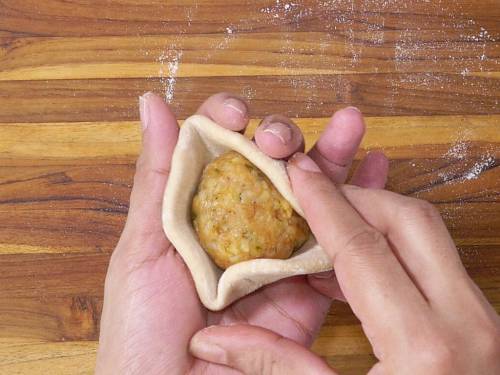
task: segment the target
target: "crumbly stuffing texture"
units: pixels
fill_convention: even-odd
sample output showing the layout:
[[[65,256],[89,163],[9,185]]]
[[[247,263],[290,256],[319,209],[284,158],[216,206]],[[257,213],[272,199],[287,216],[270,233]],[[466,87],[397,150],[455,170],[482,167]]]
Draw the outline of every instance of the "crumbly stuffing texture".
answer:
[[[199,186],[192,203],[192,220],[201,245],[219,267],[223,269],[240,262],[258,258],[286,259],[308,239],[310,231],[306,221],[294,211],[292,207],[278,191],[267,177],[247,159],[235,151],[230,151],[221,155],[206,166],[203,172]]]

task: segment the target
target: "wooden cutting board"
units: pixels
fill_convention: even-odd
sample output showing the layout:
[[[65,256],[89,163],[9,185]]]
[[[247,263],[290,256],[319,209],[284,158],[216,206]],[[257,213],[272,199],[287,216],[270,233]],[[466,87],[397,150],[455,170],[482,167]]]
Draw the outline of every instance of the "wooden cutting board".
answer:
[[[397,1],[393,0],[263,1],[169,1],[40,1],[6,0],[0,2],[0,374],[91,374],[94,366],[106,266],[124,223],[139,144],[137,96],[149,90],[165,95],[180,119],[188,117],[208,95],[221,91],[232,91],[248,99],[253,120],[277,112],[296,118],[311,146],[332,112],[347,105],[356,105],[367,115],[368,133],[357,159],[371,149],[382,149],[392,160],[388,189],[431,201],[440,209],[458,245],[464,263],[491,303],[500,311],[500,6],[497,0]],[[363,374],[375,361],[357,320],[347,306],[336,302],[313,349],[344,374]]]

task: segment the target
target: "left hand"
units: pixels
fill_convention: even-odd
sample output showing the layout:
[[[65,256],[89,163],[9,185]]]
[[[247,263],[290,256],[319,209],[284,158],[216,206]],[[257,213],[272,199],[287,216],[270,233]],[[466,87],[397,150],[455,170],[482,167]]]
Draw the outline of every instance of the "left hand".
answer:
[[[127,221],[120,239],[112,255],[106,279],[100,338],[96,369],[96,374],[138,374],[239,373],[232,369],[193,358],[188,351],[189,342],[194,333],[207,326],[216,324],[245,323],[270,330],[303,346],[311,346],[332,301],[312,287],[319,279],[313,276],[292,277],[266,286],[234,303],[223,311],[213,312],[207,310],[201,305],[188,269],[163,232],[161,217],[162,202],[172,155],[178,136],[178,126],[175,117],[162,99],[152,94],[146,94],[141,99],[141,120],[143,128],[143,150],[138,160]],[[348,108],[336,113],[329,122],[324,132],[309,154],[332,181],[339,183],[345,182],[352,161],[366,129],[361,114],[356,109]],[[290,119],[279,115],[272,115],[265,118],[256,131],[255,140],[262,151],[274,158],[286,158],[304,148],[304,141],[299,129]],[[197,112],[234,131],[243,131],[248,123],[247,105],[241,100],[224,92],[208,98]],[[365,187],[382,188],[385,184],[388,166],[386,158],[381,153],[370,153],[355,173],[351,183]],[[324,277],[333,279],[333,273],[327,273],[317,285],[324,285]]]

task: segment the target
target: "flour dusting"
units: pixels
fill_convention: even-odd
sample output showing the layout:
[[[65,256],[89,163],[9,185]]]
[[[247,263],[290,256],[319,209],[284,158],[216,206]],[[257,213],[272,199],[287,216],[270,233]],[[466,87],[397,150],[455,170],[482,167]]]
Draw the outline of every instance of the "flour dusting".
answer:
[[[481,174],[482,173],[489,168],[495,164],[495,158],[491,155],[487,154],[482,156],[480,160],[471,167],[462,177],[462,179],[467,180],[473,180],[478,179]]]
[[[165,100],[170,104],[174,98],[177,74],[181,60],[182,55],[182,51],[175,49],[175,45],[174,48],[162,52],[158,58],[160,65],[159,73],[160,81],[164,90]]]
[[[500,35],[495,30],[468,15],[469,10],[458,2],[423,0],[408,2],[397,0],[366,1],[344,0],[317,0],[310,2],[295,0],[270,0],[253,6],[249,17],[241,18],[230,17],[222,24],[217,24],[218,32],[207,37],[207,45],[196,52],[196,60],[208,65],[226,63],[244,50],[246,60],[236,61],[235,66],[239,64],[279,67],[282,75],[279,79],[294,93],[306,97],[301,108],[306,110],[300,115],[312,115],[320,109],[327,78],[321,81],[309,74],[298,74],[296,69],[307,68],[337,72],[387,73],[384,96],[377,101],[383,115],[402,114],[406,109],[401,105],[405,96],[418,94],[418,98],[437,90],[439,97],[460,96],[458,103],[468,101],[485,107],[496,103],[491,100],[491,86],[487,80],[474,77],[476,72],[491,70],[496,59],[493,48]],[[176,38],[158,57],[159,74],[149,78],[159,79],[167,102],[174,100],[183,47]],[[356,99],[366,100],[355,93],[359,83],[351,83],[348,79],[335,84],[334,91],[341,102],[356,104]],[[191,5],[183,8],[185,24],[179,26],[179,34],[187,33],[190,27],[199,27],[199,20],[205,17],[196,1]],[[256,45],[255,50],[250,50],[253,40],[247,46],[244,41],[246,31],[253,30],[254,26],[276,35],[269,39],[269,48]],[[251,100],[256,94],[253,88],[243,85],[237,89]],[[465,141],[457,142],[445,157],[460,160],[450,154],[467,146]],[[448,109],[425,103],[429,115],[440,113]],[[422,10],[411,16],[412,8],[417,2]],[[151,59],[159,53],[145,50],[145,55]],[[485,102],[479,102],[478,96],[486,97]],[[307,90],[307,96],[297,92]],[[461,84],[461,91],[453,89]]]
[[[468,155],[469,147],[468,143],[463,140],[460,140],[452,146],[443,156],[447,159],[463,160],[466,159],[467,155]]]
[[[465,130],[461,132],[453,145],[443,154],[443,158],[451,162],[456,162],[456,164],[451,164],[445,171],[441,171],[437,174],[441,180],[446,183],[450,181],[457,182],[464,182],[480,178],[481,174],[491,167],[495,165],[496,161],[494,154],[490,152],[487,152],[479,157],[479,160],[475,159],[467,160],[471,157],[470,142],[466,140],[471,136],[470,131]]]
[[[480,25],[480,29],[477,33],[471,34],[463,34],[462,33],[461,38],[466,41],[479,42],[486,41],[495,42],[496,38],[491,35],[488,30],[481,26]]]
[[[287,13],[298,9],[298,4],[291,2],[287,2],[280,0],[276,0],[275,4],[271,6],[261,8],[260,11],[262,13],[268,14],[272,16],[274,18],[280,18],[281,16],[282,15]]]
[[[242,92],[242,96],[248,100],[250,100],[256,97],[256,90],[249,85],[245,85],[247,86],[244,86]]]

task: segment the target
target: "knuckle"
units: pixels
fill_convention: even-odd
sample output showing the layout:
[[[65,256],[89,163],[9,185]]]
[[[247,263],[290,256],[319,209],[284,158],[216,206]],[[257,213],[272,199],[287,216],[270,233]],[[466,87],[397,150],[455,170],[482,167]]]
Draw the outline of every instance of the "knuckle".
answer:
[[[324,200],[330,200],[332,195],[335,188],[330,180],[321,175],[314,175],[315,179],[314,184],[308,185],[311,186],[314,190],[314,195]]]
[[[157,167],[155,168],[151,168],[148,170],[150,174],[154,175],[155,176],[160,176],[163,178],[168,177],[170,170],[169,168]]]
[[[410,198],[402,206],[400,210],[403,219],[412,221],[418,218],[422,219],[428,222],[434,222],[437,220],[442,220],[439,212],[434,205],[424,200],[414,199]]]
[[[490,330],[485,330],[477,336],[480,341],[478,344],[487,361],[494,360],[498,361],[500,357],[500,327],[494,327]]]
[[[341,251],[337,255],[335,260],[334,258],[334,263],[339,261],[339,258],[345,256],[352,258],[358,258],[363,261],[367,256],[374,257],[382,257],[386,255],[387,251],[387,242],[383,234],[373,228],[367,226],[366,228],[363,228],[349,236],[345,241]]]
[[[138,182],[151,179],[155,179],[160,177],[163,179],[169,176],[170,168],[156,167],[149,165],[147,161],[140,157],[136,163],[136,169],[134,177],[134,184],[138,183]]]
[[[263,352],[263,356],[260,358],[262,359],[260,368],[262,369],[258,374],[269,375],[277,375],[281,373],[282,363],[282,359],[274,350],[267,352]],[[272,339],[274,347],[278,347],[285,346],[288,340],[281,336],[278,336]]]
[[[370,227],[366,227],[353,234],[346,240],[344,248],[349,252],[370,249],[385,247],[386,245],[386,240],[384,236],[380,232],[375,229]]]
[[[424,367],[430,370],[432,369],[432,373],[447,374],[452,372],[454,363],[456,359],[452,349],[452,345],[446,340],[439,336],[435,335],[432,339],[428,337],[426,341],[418,351],[420,354],[420,360]]]

